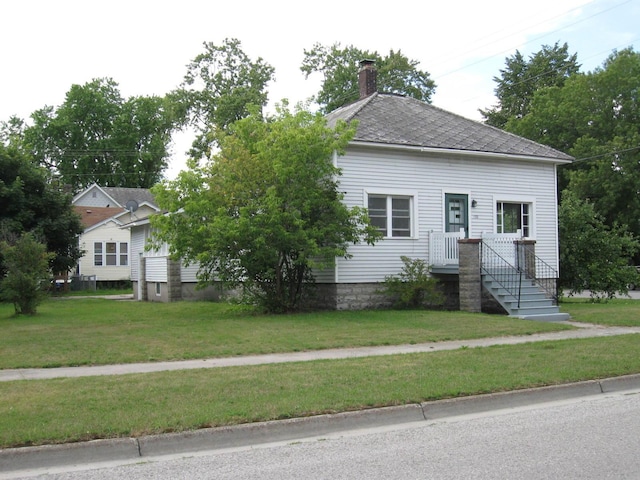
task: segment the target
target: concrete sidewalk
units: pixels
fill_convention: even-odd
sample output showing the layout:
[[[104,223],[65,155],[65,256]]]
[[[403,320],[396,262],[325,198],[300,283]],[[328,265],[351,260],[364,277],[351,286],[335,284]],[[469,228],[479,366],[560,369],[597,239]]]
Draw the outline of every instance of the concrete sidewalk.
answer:
[[[640,327],[611,327],[570,322],[564,322],[577,327],[579,329],[521,336],[497,337],[467,340],[437,342],[409,345],[403,345],[333,349],[299,352],[180,361],[77,367],[45,368],[11,369],[0,370],[0,381],[35,380],[69,377],[116,375],[195,369],[258,365],[333,359],[340,359],[411,353],[422,353],[469,348],[484,347],[496,345],[510,345],[542,341],[587,338],[640,333]]]

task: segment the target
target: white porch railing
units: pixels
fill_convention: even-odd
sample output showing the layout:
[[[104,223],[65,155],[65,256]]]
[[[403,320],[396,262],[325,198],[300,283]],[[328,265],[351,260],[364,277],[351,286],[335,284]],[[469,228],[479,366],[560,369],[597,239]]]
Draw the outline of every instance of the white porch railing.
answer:
[[[482,241],[486,244],[503,259],[513,266],[516,266],[516,246],[514,242],[522,238],[520,231],[516,233],[494,234],[482,233]]]
[[[458,240],[466,237],[464,229],[458,232],[430,232],[429,237],[429,263],[432,265],[458,265]]]
[[[458,240],[465,237],[465,230],[458,232],[429,232],[429,263],[432,265],[457,265],[459,257],[458,254]],[[503,258],[514,265],[516,252],[514,241],[521,238],[521,232],[516,233],[502,234],[492,234],[482,233],[482,240]]]

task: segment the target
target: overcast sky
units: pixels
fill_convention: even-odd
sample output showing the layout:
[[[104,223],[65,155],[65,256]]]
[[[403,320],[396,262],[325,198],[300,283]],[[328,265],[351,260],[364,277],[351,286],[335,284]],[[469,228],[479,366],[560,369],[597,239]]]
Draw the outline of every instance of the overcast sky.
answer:
[[[0,77],[0,120],[6,120],[13,114],[26,119],[34,111],[47,105],[60,106],[72,84],[83,84],[95,78],[111,77],[118,83],[123,97],[138,95],[162,95],[176,87],[186,71],[185,65],[203,50],[203,41],[220,44],[224,38],[238,38],[244,51],[253,59],[261,57],[276,68],[276,81],[269,86],[270,103],[286,98],[292,103],[305,100],[318,91],[320,77],[305,79],[300,69],[304,52],[316,43],[330,45],[337,42],[386,55],[390,49],[400,50],[409,58],[420,62],[419,68],[428,71],[438,85],[432,102],[437,106],[476,120],[481,118],[477,110],[495,104],[493,79],[504,65],[505,58],[518,50],[526,56],[556,42],[567,42],[572,53],[576,52],[584,71],[594,70],[614,50],[640,44],[640,0],[538,0],[532,3],[509,0],[450,0],[441,2],[418,0],[392,2],[329,0],[313,2],[235,0],[231,1],[182,0],[174,2],[153,0],[5,0],[0,9],[0,46],[2,53],[2,73]],[[178,138],[167,176],[172,177],[184,164],[184,154],[188,141]]]

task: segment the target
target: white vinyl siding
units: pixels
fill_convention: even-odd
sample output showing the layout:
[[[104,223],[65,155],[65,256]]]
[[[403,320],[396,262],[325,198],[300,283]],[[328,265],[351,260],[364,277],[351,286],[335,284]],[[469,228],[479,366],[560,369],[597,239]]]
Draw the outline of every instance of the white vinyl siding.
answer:
[[[127,280],[131,278],[131,258],[128,252],[130,248],[130,233],[128,229],[122,229],[119,223],[110,221],[82,234],[79,243],[80,247],[85,251],[79,262],[79,273],[88,276],[95,275],[98,281],[114,281]],[[116,258],[107,253],[107,248],[109,244],[115,245],[117,254]],[[120,256],[121,249],[126,247],[126,264],[124,263],[125,259]],[[124,243],[125,247],[121,247]]]
[[[148,257],[145,259],[146,265],[146,282],[159,282],[166,283],[168,278],[167,269],[167,257]]]
[[[148,226],[138,226],[130,229],[131,233],[131,241],[130,246],[131,254],[131,278],[133,281],[137,281],[139,277],[139,258],[141,253],[144,254],[144,247],[147,235]]]
[[[466,192],[471,203],[475,200],[475,207],[469,208],[469,238],[480,238],[483,233],[496,233],[496,201],[524,197],[534,204],[532,209],[531,230],[538,254],[548,263],[557,268],[557,219],[555,181],[555,166],[551,163],[528,160],[453,155],[439,156],[429,153],[394,150],[381,151],[363,147],[350,147],[344,157],[338,157],[338,166],[343,171],[339,181],[339,190],[345,193],[344,200],[348,206],[368,207],[368,194],[398,191],[415,191],[415,216],[414,235],[409,239],[386,238],[373,246],[360,244],[349,247],[350,259],[337,258],[336,280],[340,283],[363,283],[384,281],[385,275],[397,275],[402,268],[401,255],[428,260],[428,235],[430,231],[444,232],[444,197],[447,192]]]

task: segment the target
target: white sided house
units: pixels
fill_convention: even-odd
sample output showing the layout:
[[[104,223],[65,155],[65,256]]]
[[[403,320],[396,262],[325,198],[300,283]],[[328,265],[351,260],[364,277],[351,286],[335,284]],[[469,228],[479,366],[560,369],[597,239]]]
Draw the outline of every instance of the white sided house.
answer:
[[[149,218],[134,221],[127,225],[131,233],[131,253],[132,257],[131,272],[134,299],[144,301],[167,302],[182,300],[214,300],[220,298],[220,291],[212,287],[197,289],[198,281],[197,276],[198,268],[197,264],[186,265],[169,257],[168,245],[164,244],[159,250],[149,250],[145,248],[151,236],[152,230]]]
[[[103,187],[94,184],[75,196],[72,203],[76,212],[80,215],[84,230],[79,240],[80,247],[85,253],[78,263],[76,274],[81,278],[92,278],[99,282],[115,282],[131,280],[131,254],[130,247],[131,239],[130,230],[121,228],[126,224],[149,216],[160,211],[154,203],[153,198],[148,189]]]
[[[377,303],[375,292],[387,275],[397,275],[402,269],[401,256],[422,259],[432,266],[432,272],[444,279],[455,279],[460,293],[460,308],[480,311],[482,295],[493,296],[508,313],[517,316],[553,315],[559,312],[553,301],[558,273],[557,166],[572,162],[572,157],[546,146],[448,112],[412,98],[391,94],[377,93],[375,85],[376,71],[369,62],[363,62],[359,80],[361,97],[359,101],[331,112],[328,116],[330,126],[339,120],[358,121],[357,132],[344,155],[335,157],[335,165],[341,169],[340,188],[348,205],[367,208],[372,222],[385,237],[373,246],[363,244],[350,247],[351,259],[338,258],[334,269],[318,279],[335,288],[336,308],[360,308]],[[466,281],[471,267],[472,284]]]
[[[567,318],[557,309],[556,282],[558,277],[557,166],[572,162],[572,157],[551,148],[451,113],[415,99],[376,91],[376,73],[371,62],[363,62],[359,77],[361,100],[331,112],[327,117],[330,127],[340,120],[358,122],[356,134],[343,155],[334,155],[335,165],[340,168],[339,188],[347,205],[367,208],[372,222],[385,237],[374,245],[359,244],[350,247],[351,259],[337,258],[334,268],[316,273],[324,308],[358,309],[382,306],[385,300],[378,292],[386,276],[399,274],[403,266],[401,256],[424,260],[432,269],[432,273],[444,281],[455,306],[467,311],[479,311],[490,303],[513,316],[542,319]],[[185,297],[186,284],[195,285],[197,267],[184,268],[180,263],[169,260],[165,252],[144,252],[144,245],[150,233],[149,222],[137,222],[132,231],[132,255],[140,258],[132,263],[132,278],[138,299],[171,301]]]

